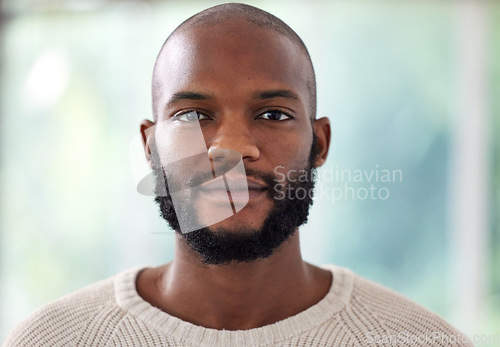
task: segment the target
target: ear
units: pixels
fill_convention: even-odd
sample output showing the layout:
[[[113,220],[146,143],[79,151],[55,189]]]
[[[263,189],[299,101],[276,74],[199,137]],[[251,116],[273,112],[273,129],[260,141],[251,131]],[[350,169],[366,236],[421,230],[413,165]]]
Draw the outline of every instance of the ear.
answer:
[[[317,137],[317,141],[316,145],[318,152],[318,154],[314,165],[316,168],[321,166],[325,163],[328,153],[330,145],[331,131],[329,118],[324,117],[314,120],[312,125],[315,133]]]
[[[154,135],[154,131],[153,131],[155,124],[149,120],[145,119],[140,123],[140,131],[143,145],[147,161],[148,161],[150,167],[152,167],[151,148],[152,140]]]

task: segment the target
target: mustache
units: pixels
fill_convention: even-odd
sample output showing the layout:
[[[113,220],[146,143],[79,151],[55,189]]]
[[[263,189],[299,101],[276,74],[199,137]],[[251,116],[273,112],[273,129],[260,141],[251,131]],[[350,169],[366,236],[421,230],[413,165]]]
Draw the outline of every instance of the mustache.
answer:
[[[171,193],[190,188],[194,188],[213,180],[229,172],[237,165],[231,161],[213,161],[210,166],[206,153],[202,153],[169,164],[167,167],[162,166],[158,160],[153,159],[152,167],[157,178],[163,177],[166,183],[172,183],[166,187]],[[266,190],[271,190],[278,180],[275,175],[259,170],[249,168],[245,165],[245,179],[251,179],[261,182]]]

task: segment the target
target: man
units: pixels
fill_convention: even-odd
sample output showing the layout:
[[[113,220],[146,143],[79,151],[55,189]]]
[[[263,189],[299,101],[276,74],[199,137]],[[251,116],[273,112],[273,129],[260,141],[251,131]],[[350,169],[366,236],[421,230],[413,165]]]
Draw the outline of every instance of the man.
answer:
[[[325,162],[330,144],[330,126],[327,118],[316,119],[316,96],[314,70],[306,48],[298,36],[283,22],[266,12],[244,4],[224,4],[205,10],[182,23],[167,39],[157,59],[153,75],[153,122],[145,119],[140,126],[147,159],[156,176],[155,190],[162,215],[176,232],[174,261],[156,268],[133,269],[69,295],[40,309],[16,328],[6,341],[7,346],[365,346],[376,344],[427,345],[447,346],[451,341],[458,346],[471,346],[465,336],[434,314],[394,292],[362,278],[343,268],[334,266],[316,267],[303,261],[300,253],[298,229],[307,219],[313,185],[314,170]],[[301,190],[308,192],[301,200],[282,193]]]

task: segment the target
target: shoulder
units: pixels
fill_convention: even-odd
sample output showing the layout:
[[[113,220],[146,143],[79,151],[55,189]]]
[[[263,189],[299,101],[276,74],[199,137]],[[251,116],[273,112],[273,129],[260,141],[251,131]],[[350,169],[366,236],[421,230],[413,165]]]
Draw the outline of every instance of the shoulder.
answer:
[[[397,342],[405,344],[417,343],[421,342],[430,344],[438,342],[454,341],[459,346],[472,346],[466,335],[455,328],[438,315],[413,301],[392,290],[353,273],[346,269],[340,268],[343,274],[350,273],[352,286],[349,303],[346,307],[345,314],[354,326],[363,327],[359,334],[364,336],[366,342]]]
[[[78,343],[89,329],[98,329],[108,320],[117,321],[123,314],[116,303],[114,284],[115,276],[98,282],[61,298],[46,305],[37,310],[17,325],[8,336],[4,346],[74,346]]]

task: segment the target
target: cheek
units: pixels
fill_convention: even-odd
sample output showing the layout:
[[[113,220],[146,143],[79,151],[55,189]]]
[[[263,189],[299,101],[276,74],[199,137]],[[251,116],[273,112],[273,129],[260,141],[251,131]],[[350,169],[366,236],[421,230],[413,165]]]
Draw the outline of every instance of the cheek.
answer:
[[[206,153],[206,146],[200,126],[178,127],[174,126],[168,121],[158,122],[155,131],[155,137],[158,153],[161,160],[161,164],[166,167],[170,164],[182,161],[188,158],[194,157],[200,154]]]
[[[279,180],[283,177],[276,173],[284,173],[285,175],[292,174],[307,167],[310,151],[311,144],[306,134],[290,134],[277,135],[270,137],[268,137],[266,141],[263,141],[260,149],[262,157],[272,166],[271,170]]]
[[[212,169],[202,132],[199,126],[186,126],[180,127],[172,126],[168,121],[157,123],[155,134],[156,146],[160,163],[164,170],[171,191],[178,191],[189,188],[191,183],[197,179],[205,179],[212,176]]]

